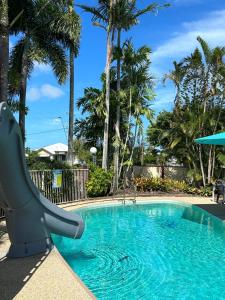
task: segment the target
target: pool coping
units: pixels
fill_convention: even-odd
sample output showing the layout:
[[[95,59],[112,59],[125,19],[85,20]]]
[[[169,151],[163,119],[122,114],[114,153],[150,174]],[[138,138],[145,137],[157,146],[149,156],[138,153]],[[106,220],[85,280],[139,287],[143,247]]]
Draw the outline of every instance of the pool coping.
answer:
[[[57,262],[57,266],[60,271],[60,275],[64,276],[64,280],[68,280],[71,284],[74,279],[74,287],[72,283],[73,297],[77,300],[97,299],[95,297],[78,276],[70,267],[66,262],[55,246],[52,251],[47,256],[45,259],[46,267],[51,277],[47,277],[48,289],[48,295],[49,296],[42,297],[45,294],[43,290],[47,285],[42,286],[39,280],[43,274],[43,269],[41,273],[38,268],[35,273],[35,280],[33,275],[29,280],[29,287],[27,288],[25,284],[13,299],[46,299],[46,297],[49,299],[62,299],[62,294],[65,299],[71,299],[71,291],[70,291],[64,287],[60,294],[53,296],[54,287],[58,284],[61,284],[61,276],[55,277],[54,279],[54,266],[52,265],[52,261]],[[215,211],[216,206],[219,209],[223,206],[217,205],[208,198],[204,197],[198,197],[176,196],[142,196],[136,198],[137,203],[160,202],[172,202],[188,204],[212,206]],[[100,206],[117,205],[121,204],[121,198],[105,198],[96,200],[92,199],[83,201],[76,201],[72,203],[59,205],[62,208],[69,211],[88,207],[92,207],[94,208]],[[8,238],[5,238],[3,243],[4,247],[0,244],[0,262],[6,252],[9,242]],[[225,218],[225,206],[224,206],[223,218],[220,217],[224,222]],[[32,293],[32,287],[35,298],[32,298],[31,291]],[[39,297],[37,293],[37,287],[39,292]],[[40,283],[37,285],[35,290],[35,284]],[[129,201],[130,197],[125,201]],[[0,276],[1,274],[1,267],[0,269]]]

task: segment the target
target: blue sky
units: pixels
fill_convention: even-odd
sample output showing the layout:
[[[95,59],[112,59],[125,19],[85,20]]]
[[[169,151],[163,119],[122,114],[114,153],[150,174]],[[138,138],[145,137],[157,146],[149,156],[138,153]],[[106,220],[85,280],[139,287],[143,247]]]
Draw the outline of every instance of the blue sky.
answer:
[[[123,39],[132,37],[136,48],[145,44],[151,47],[152,51],[151,60],[152,62],[150,71],[156,79],[156,86],[155,91],[156,97],[153,106],[152,106],[156,113],[164,109],[169,111],[172,108],[175,90],[172,84],[167,82],[166,86],[161,85],[162,76],[172,69],[172,61],[178,60],[191,53],[197,45],[196,37],[199,35],[208,41],[211,46],[224,45],[225,37],[225,0],[170,0],[171,7],[166,9],[160,10],[157,15],[149,14],[141,17],[140,24],[128,32],[123,34]],[[69,90],[68,82],[60,87],[51,70],[51,66],[35,64],[34,70],[28,83],[27,98],[27,104],[29,108],[29,113],[26,118],[27,136],[26,146],[34,149],[54,143],[59,142],[67,143],[65,133],[62,127],[62,120],[66,128],[68,124]],[[92,26],[90,16],[77,8],[82,20],[82,30],[81,37],[80,54],[75,63],[75,97],[76,99],[82,96],[84,88],[89,86],[100,87],[99,75],[104,71],[106,52],[106,39],[105,32],[101,29]],[[75,1],[80,4],[95,5],[98,1],[91,0]],[[139,0],[140,8],[152,2],[145,0]],[[76,108],[75,113],[76,117],[82,117]],[[167,1],[158,1],[160,4],[167,3]],[[16,41],[11,38],[11,46]]]

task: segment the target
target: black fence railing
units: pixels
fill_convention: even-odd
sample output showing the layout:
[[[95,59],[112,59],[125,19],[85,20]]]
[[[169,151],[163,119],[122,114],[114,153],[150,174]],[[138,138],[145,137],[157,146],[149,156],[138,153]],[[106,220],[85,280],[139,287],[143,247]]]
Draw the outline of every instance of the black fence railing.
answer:
[[[67,170],[61,170],[58,173],[54,171],[50,170],[39,171],[33,170],[29,172],[34,183],[44,196],[52,202],[56,204],[68,203],[76,201],[83,200],[87,199],[86,182],[88,179],[89,169],[69,169]],[[0,208],[0,218],[4,218],[4,211]]]

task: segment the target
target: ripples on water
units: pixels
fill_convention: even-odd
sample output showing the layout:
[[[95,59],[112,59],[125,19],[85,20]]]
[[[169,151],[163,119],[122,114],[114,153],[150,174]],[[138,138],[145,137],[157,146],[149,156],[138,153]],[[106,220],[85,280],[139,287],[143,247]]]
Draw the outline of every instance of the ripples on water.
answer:
[[[98,299],[111,300],[162,299],[225,299],[225,227],[221,221],[197,207],[185,206],[169,203],[156,203],[152,204],[123,206],[116,206],[82,210],[80,212],[86,224],[84,236],[79,240],[74,240],[59,236],[53,235],[54,242],[62,255],[71,267],[81,278]]]

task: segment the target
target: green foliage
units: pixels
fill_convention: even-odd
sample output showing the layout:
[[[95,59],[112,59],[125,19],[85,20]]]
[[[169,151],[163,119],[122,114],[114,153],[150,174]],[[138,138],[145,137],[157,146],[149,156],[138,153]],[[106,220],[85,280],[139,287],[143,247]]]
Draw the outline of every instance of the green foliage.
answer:
[[[174,62],[174,69],[170,73],[165,75],[165,79],[169,79],[173,81],[177,92],[174,101],[175,106],[172,112],[163,111],[158,115],[156,120],[149,128],[147,133],[149,144],[154,146],[167,154],[167,159],[175,157],[177,161],[188,168],[188,178],[197,184],[202,183],[203,185],[210,184],[215,177],[218,176],[218,168],[224,160],[224,150],[218,147],[206,145],[202,146],[193,141],[197,138],[203,136],[211,135],[217,132],[224,131],[224,122],[225,114],[224,101],[225,75],[224,71],[225,67],[224,61],[225,51],[225,47],[218,47],[210,49],[209,45],[202,39],[198,37],[198,41],[201,49],[196,48],[191,55],[183,59],[180,63]]]
[[[26,156],[27,154],[26,161],[27,165],[29,170],[45,170],[64,169],[70,169],[71,167],[66,162],[53,160],[52,162],[50,159],[44,159],[39,157],[37,152],[35,151],[31,151],[28,149],[26,149]]]
[[[85,143],[86,142],[81,139],[78,139],[73,141],[73,149],[75,154],[82,163],[86,163],[87,164],[91,161],[92,157],[91,156],[90,151]]]
[[[101,168],[92,166],[90,170],[89,180],[88,180],[86,184],[88,196],[92,197],[105,196],[109,193],[110,188],[112,179],[112,175],[113,176],[111,172],[107,172]]]
[[[146,191],[151,191],[172,192],[180,192],[184,193],[197,195],[202,196],[211,196],[212,194],[212,187],[210,186],[203,187],[197,188],[192,186],[188,184],[184,181],[180,181],[166,178],[162,179],[162,178],[140,177],[138,177],[134,179],[134,183],[137,187],[137,190],[145,192]]]
[[[115,127],[117,111],[117,101],[118,97],[117,90],[117,84],[116,69],[113,65],[110,72],[110,98],[109,143],[109,161],[111,162],[113,158],[114,147],[120,147],[122,165],[132,164],[132,149],[137,143],[141,136],[143,125],[143,117],[151,119],[153,115],[151,106],[154,96],[152,89],[153,81],[149,71],[150,65],[150,58],[151,51],[149,47],[145,46],[136,49],[130,39],[124,45],[122,50],[121,69],[120,108],[120,137],[115,137]],[[98,147],[98,155],[101,155],[101,151],[103,140],[105,113],[105,94],[106,88],[105,75],[101,75],[102,85],[102,90],[88,86],[84,91],[84,96],[78,100],[77,105],[79,109],[81,109],[83,114],[85,113],[88,115],[82,120],[76,120],[74,133],[78,139],[83,138],[85,145],[89,148],[94,145]]]

